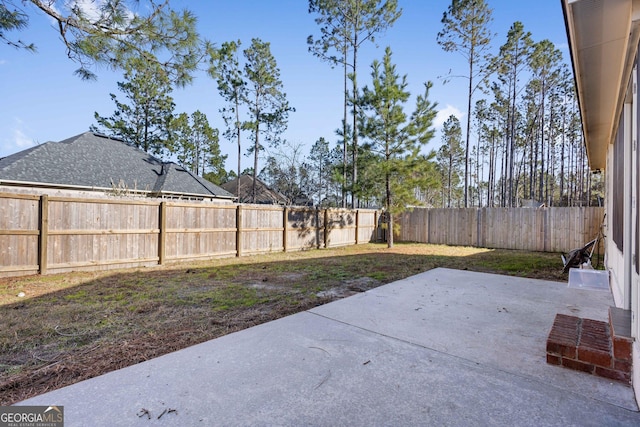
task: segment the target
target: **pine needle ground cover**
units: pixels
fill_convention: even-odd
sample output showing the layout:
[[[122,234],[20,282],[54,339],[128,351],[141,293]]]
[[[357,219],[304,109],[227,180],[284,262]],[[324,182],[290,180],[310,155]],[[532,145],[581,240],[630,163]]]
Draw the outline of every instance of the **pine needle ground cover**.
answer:
[[[230,333],[291,314],[438,267],[443,267],[551,280],[566,280],[562,273],[562,263],[558,254],[538,253],[418,244],[400,244],[389,250],[385,244],[368,244],[341,248],[222,259],[163,267],[0,279],[0,406],[9,404]]]

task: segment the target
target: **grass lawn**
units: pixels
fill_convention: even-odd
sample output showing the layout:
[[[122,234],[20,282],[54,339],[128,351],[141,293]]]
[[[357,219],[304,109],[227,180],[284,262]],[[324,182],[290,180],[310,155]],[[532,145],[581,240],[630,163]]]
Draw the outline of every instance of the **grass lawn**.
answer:
[[[562,263],[558,254],[538,253],[418,244],[398,244],[391,250],[383,244],[367,244],[340,248],[223,259],[162,267],[0,279],[0,405],[5,405],[220,336],[294,313],[434,268],[442,267],[563,281]]]

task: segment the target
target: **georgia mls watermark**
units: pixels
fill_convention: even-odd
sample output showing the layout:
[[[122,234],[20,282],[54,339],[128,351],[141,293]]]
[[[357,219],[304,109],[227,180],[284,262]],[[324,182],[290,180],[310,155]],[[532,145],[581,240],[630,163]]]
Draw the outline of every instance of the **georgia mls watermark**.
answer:
[[[64,427],[64,406],[0,406],[0,427]]]

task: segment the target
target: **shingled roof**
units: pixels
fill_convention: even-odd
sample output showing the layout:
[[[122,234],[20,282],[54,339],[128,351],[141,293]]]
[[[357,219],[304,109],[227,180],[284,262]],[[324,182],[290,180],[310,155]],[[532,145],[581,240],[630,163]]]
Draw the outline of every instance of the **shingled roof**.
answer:
[[[223,189],[237,196],[240,203],[253,203],[252,197],[253,177],[245,174],[240,176],[240,194],[236,195],[237,189],[237,178],[221,185]],[[255,203],[260,204],[266,204],[287,205],[288,201],[286,197],[276,191],[271,189],[262,181],[256,178],[256,198]]]
[[[106,191],[117,189],[146,193],[151,196],[182,197],[191,197],[213,199],[233,199],[232,194],[174,163],[163,161],[122,141],[91,132],[87,132],[59,142],[48,142],[0,159],[0,184],[9,185],[21,185]]]

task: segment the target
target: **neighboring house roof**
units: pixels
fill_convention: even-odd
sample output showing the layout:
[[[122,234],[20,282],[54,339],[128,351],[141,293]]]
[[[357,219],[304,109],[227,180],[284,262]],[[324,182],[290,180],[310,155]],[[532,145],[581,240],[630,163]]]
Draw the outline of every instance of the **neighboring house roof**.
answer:
[[[240,195],[237,194],[237,184],[238,178],[232,180],[226,183],[221,185],[222,188],[238,197],[238,202],[243,203],[272,204],[287,205],[288,201],[285,196],[271,189],[263,182],[259,179],[256,179],[256,199],[254,203],[252,197],[253,177],[249,175],[240,175]]]
[[[21,184],[46,187],[141,192],[154,196],[215,198],[232,199],[233,195],[217,186],[174,163],[163,161],[122,141],[90,132],[87,132],[59,142],[48,142],[0,159],[0,184]]]

